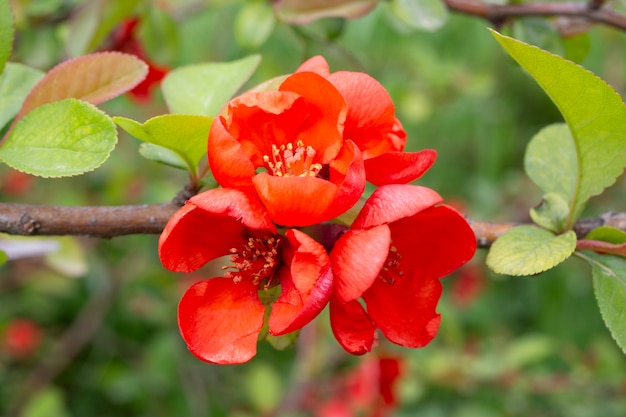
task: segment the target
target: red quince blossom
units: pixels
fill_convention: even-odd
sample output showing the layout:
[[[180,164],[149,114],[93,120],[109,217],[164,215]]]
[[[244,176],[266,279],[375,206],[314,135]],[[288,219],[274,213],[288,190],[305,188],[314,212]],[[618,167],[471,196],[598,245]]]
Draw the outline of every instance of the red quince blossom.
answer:
[[[361,359],[356,368],[352,369],[349,373],[341,375],[339,380],[335,382],[336,387],[333,387],[333,396],[318,407],[316,417],[350,417],[355,416],[382,417],[391,415],[397,404],[395,392],[395,386],[402,374],[403,364],[400,357],[390,356],[371,356]]]
[[[421,347],[429,343],[439,328],[440,316],[435,310],[443,289],[439,279],[470,260],[477,248],[474,233],[462,215],[450,207],[441,204],[442,198],[434,191],[425,187],[408,185],[386,185],[378,188],[367,201],[348,231],[338,239],[331,253],[331,265],[335,277],[333,295],[330,302],[330,316],[333,333],[341,345],[350,353],[361,354],[370,351],[375,341],[375,332],[378,328],[391,342],[407,347]],[[359,302],[359,298],[363,298],[366,308]]]
[[[332,274],[328,255],[321,245],[300,230],[287,230],[283,236],[278,233],[267,212],[255,196],[233,189],[217,188],[194,196],[170,219],[159,240],[159,254],[162,264],[171,271],[190,272],[197,270],[209,261],[230,254],[231,266],[227,268],[223,277],[216,277],[193,284],[182,297],[178,311],[178,322],[181,333],[191,352],[204,361],[221,364],[245,363],[256,354],[257,339],[264,322],[267,298],[274,299],[268,321],[269,333],[275,335],[287,334],[299,329],[315,318],[328,302],[332,288]],[[279,285],[281,289],[276,299],[275,293]]]
[[[395,107],[389,94],[381,84],[369,75],[361,72],[342,71],[331,73],[327,62],[322,56],[316,56],[304,62],[296,71],[317,73],[327,78],[343,96],[347,105],[347,113],[344,131],[344,139],[354,141],[362,151],[368,181],[374,185],[395,184],[403,184],[418,179],[432,166],[436,158],[436,150],[428,149],[417,152],[403,152],[406,143],[407,135],[400,122],[395,115]]]
[[[10,321],[3,331],[0,340],[0,344],[1,350],[5,352],[10,356],[14,358],[26,358],[32,355],[40,345],[42,337],[42,332],[40,326],[35,322],[29,319],[23,318],[18,318]]]
[[[137,17],[124,20],[112,35],[112,44],[109,49],[136,55],[136,56],[144,61],[148,66],[148,72],[145,78],[131,90],[127,93],[137,102],[148,102],[152,97],[152,93],[155,87],[157,87],[169,71],[169,68],[157,64],[150,59],[145,52],[143,47],[136,36],[136,30],[140,21]]]
[[[222,187],[243,189],[258,195],[274,223],[285,226],[306,226],[329,220],[345,212],[357,202],[365,188],[365,171],[361,152],[354,142],[343,138],[346,107],[343,97],[331,83],[318,74],[307,72],[290,75],[283,81],[277,91],[250,91],[230,101],[220,116],[214,120],[208,138],[208,157],[213,176]]]

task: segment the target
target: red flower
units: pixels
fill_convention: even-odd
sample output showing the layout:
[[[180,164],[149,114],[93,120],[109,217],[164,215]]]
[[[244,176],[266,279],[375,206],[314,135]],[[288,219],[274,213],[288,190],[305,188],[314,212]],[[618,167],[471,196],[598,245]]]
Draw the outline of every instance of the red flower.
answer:
[[[12,320],[8,323],[2,334],[1,343],[2,350],[14,358],[25,358],[33,354],[40,345],[42,337],[42,333],[38,324],[28,319],[21,318]]]
[[[170,69],[159,65],[149,59],[136,35],[136,30],[139,23],[139,18],[131,18],[123,21],[112,35],[112,44],[110,49],[135,55],[144,61],[148,66],[148,72],[145,79],[127,93],[134,99],[139,102],[145,102],[150,100],[152,96],[152,92],[160,83]]]
[[[397,404],[394,388],[402,373],[402,367],[401,358],[387,356],[383,357],[370,356],[362,359],[355,368],[348,373],[341,376],[330,400],[323,403],[318,409],[316,415],[320,417],[347,417],[356,416],[381,417],[390,415]]]
[[[406,185],[386,185],[378,188],[368,200],[348,231],[338,239],[331,253],[331,265],[335,276],[333,296],[330,305],[331,327],[339,343],[350,353],[361,354],[371,350],[375,340],[375,331],[378,327],[391,342],[407,347],[421,347],[429,343],[437,332],[440,320],[436,307],[442,291],[439,279],[465,263],[473,256],[476,246],[475,236],[467,222],[457,211],[440,203],[443,199],[435,192],[425,187]],[[357,299],[362,297],[366,305],[366,310]]]
[[[274,222],[286,226],[305,226],[332,219],[352,207],[360,197],[365,187],[365,174],[361,152],[352,141],[344,141],[342,134],[346,111],[343,97],[325,78],[313,73],[300,73],[288,77],[280,86],[278,91],[248,92],[230,101],[221,116],[214,120],[208,138],[209,161],[215,180],[224,187],[245,189],[257,194]]]
[[[406,142],[406,134],[400,122],[395,116],[395,108],[391,97],[381,84],[369,75],[359,72],[341,71],[330,74],[328,63],[322,56],[315,56],[301,65],[295,72],[314,72],[327,78],[343,96],[347,105],[347,114],[343,138],[355,142],[363,153],[368,181],[375,185],[408,183],[422,176],[434,163],[437,152],[429,149],[411,153],[403,152]]]
[[[159,255],[164,266],[172,271],[185,272],[194,271],[213,259],[229,254],[232,265],[223,276],[195,283],[184,294],[179,304],[178,319],[180,330],[191,352],[199,358],[212,363],[229,364],[246,362],[255,355],[257,339],[263,325],[266,305],[274,299],[268,321],[269,332],[274,335],[286,334],[301,328],[314,318],[326,305],[331,294],[332,276],[328,255],[321,245],[299,230],[287,230],[284,236],[278,234],[267,212],[256,198],[238,190],[218,188],[193,196],[169,221],[159,240]],[[280,293],[276,299],[275,291],[280,284]]]

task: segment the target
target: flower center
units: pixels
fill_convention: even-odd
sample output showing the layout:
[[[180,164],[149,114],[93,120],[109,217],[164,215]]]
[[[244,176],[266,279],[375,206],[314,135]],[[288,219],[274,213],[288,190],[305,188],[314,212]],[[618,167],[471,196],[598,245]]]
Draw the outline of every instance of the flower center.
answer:
[[[322,168],[322,165],[318,163],[313,163],[313,159],[317,152],[310,146],[304,146],[303,142],[299,140],[294,147],[293,143],[284,144],[279,147],[272,145],[272,154],[263,156],[264,165],[269,173],[279,177],[286,176],[311,176],[316,177]]]
[[[249,237],[243,247],[230,249],[230,260],[233,265],[221,267],[223,270],[227,270],[224,275],[227,278],[232,278],[235,283],[240,282],[245,279],[249,279],[256,285],[261,285],[266,290],[278,284],[277,282],[273,282],[274,273],[280,262],[280,237],[273,235],[268,235],[264,237]]]
[[[392,244],[390,248],[388,256],[379,274],[378,278],[382,279],[386,284],[393,285],[396,281],[396,280],[403,277],[404,272],[401,268],[402,255],[398,252],[396,247]]]

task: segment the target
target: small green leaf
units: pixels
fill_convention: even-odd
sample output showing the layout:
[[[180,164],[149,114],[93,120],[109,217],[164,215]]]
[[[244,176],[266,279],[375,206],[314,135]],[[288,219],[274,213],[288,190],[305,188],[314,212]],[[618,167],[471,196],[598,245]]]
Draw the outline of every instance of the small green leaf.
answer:
[[[274,2],[274,6],[281,20],[288,23],[304,25],[312,22],[318,19],[327,17],[356,18],[364,15],[372,10],[376,7],[378,0],[279,0]]]
[[[530,210],[530,215],[533,221],[540,226],[541,226],[556,233],[563,231],[569,212],[569,206],[566,200],[561,195],[553,193],[547,193],[543,198],[539,206]]]
[[[625,354],[626,352],[626,259],[619,257],[608,255],[601,255],[590,253],[587,255],[597,263],[592,263],[592,270],[594,290],[600,311],[603,319],[612,336]]]
[[[147,65],[136,56],[117,52],[102,52],[84,56],[63,62],[51,70],[44,76],[27,97],[17,117],[16,121],[35,108],[44,104],[69,98],[76,98],[92,104],[98,104],[117,96],[131,89],[144,79],[148,70]]]
[[[442,27],[448,19],[448,10],[442,0],[391,0],[390,5],[391,10],[398,19],[415,29],[430,31],[434,31]]]
[[[8,260],[8,256],[7,255],[4,251],[0,250],[0,265],[4,264]]]
[[[172,167],[188,171],[190,168],[182,157],[177,153],[167,148],[150,143],[142,143],[139,148],[140,155],[147,159]]]
[[[574,251],[576,247],[576,236],[573,230],[561,235],[555,235],[549,231],[533,226],[519,226],[511,229],[498,238],[491,247],[486,262],[489,267],[497,273],[516,276],[537,274],[547,270],[557,265],[569,257]]]
[[[0,0],[0,73],[2,72],[6,62],[11,54],[15,27],[14,27],[13,16],[9,2],[9,0]]]
[[[599,226],[586,235],[585,239],[591,240],[595,240],[607,242],[615,244],[619,244],[626,243],[626,232],[616,228],[608,226]]]
[[[574,193],[567,228],[571,227],[580,214],[589,198],[600,193],[620,176],[626,166],[626,107],[621,98],[609,85],[589,71],[563,58],[492,31],[497,40],[507,51],[539,84],[557,106],[568,125],[574,141],[579,170],[574,179]]]
[[[527,147],[524,160],[524,167],[527,174],[534,183],[546,193],[552,193],[562,196],[568,205],[572,204],[576,191],[576,179],[578,175],[579,169],[575,145],[571,134],[566,124],[560,123],[543,128],[532,138]]]
[[[19,121],[9,135],[0,149],[0,159],[14,168],[27,173],[44,177],[57,177],[78,175],[97,168],[106,160],[117,142],[117,133],[114,124],[108,116],[91,104],[75,99],[67,99],[38,107]]]
[[[21,64],[8,62],[5,69],[0,75],[0,129],[8,122],[17,115],[22,105],[24,100],[30,91],[45,74],[40,71]]]
[[[142,124],[130,119],[114,116],[113,121],[130,134],[143,141],[169,149],[177,153],[189,171],[195,174],[200,160],[207,153],[207,137],[213,119],[209,117],[198,115],[168,114],[152,118]],[[159,150],[160,156],[156,159],[169,165],[176,166],[171,164],[172,158],[167,156],[165,160],[159,159],[165,154]],[[144,149],[144,157],[157,156],[154,148],[148,150]]]
[[[209,116],[214,117],[224,105],[250,77],[259,64],[261,59],[260,55],[252,55],[239,60],[227,63],[209,63],[186,66],[171,71],[164,79],[161,86],[165,100],[171,113],[192,114]]]

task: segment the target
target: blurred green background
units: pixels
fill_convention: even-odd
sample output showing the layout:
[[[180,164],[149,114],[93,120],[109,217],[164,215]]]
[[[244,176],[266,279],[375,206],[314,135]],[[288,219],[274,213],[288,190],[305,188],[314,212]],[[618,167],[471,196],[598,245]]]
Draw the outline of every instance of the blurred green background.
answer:
[[[104,48],[121,19],[137,15],[141,20],[137,35],[150,61],[169,68],[209,61],[231,61],[257,52],[264,59],[247,86],[293,71],[304,59],[320,53],[329,61],[332,70],[365,71],[377,79],[390,91],[409,138],[408,151],[431,147],[438,151],[437,163],[418,183],[435,189],[474,220],[526,221],[529,208],[539,203],[540,193],[522,172],[524,146],[541,127],[562,119],[548,98],[497,45],[483,20],[452,14],[437,31],[420,30],[398,20],[387,3],[358,19],[325,18],[300,27],[275,21],[266,2],[169,0],[147,1],[14,0],[17,34],[12,60],[45,70],[70,57]],[[321,410],[324,402],[345,394],[342,382],[365,359],[346,355],[333,339],[325,314],[306,327],[295,346],[280,351],[263,341],[254,360],[240,366],[216,366],[197,361],[186,349],[177,331],[176,304],[186,288],[203,275],[182,276],[162,269],[156,251],[157,236],[130,236],[104,240],[82,238],[40,239],[57,242],[61,249],[49,255],[11,260],[0,267],[0,416],[46,417],[119,416],[334,416]],[[554,416],[623,416],[626,412],[626,360],[603,325],[592,291],[590,270],[575,258],[538,277],[495,276],[484,267],[485,250],[479,251],[470,264],[444,280],[446,289],[439,307],[443,321],[437,338],[424,349],[402,349],[382,341],[375,355],[398,357],[402,371],[394,386],[396,402],[390,415],[430,417]],[[83,205],[139,204],[168,201],[186,184],[186,174],[139,157],[139,142],[122,132],[115,153],[100,169],[80,177],[61,179],[24,178],[1,166],[1,201],[44,204]],[[574,44],[563,42],[549,20],[525,19],[502,30],[561,54],[572,54],[623,95],[626,78],[626,34],[596,26]],[[101,106],[108,113],[143,120],[168,112],[157,88],[149,102],[138,103],[125,95]],[[623,179],[592,203],[585,213],[592,217],[608,210],[625,211]],[[28,321],[21,332],[13,330],[17,319]]]

